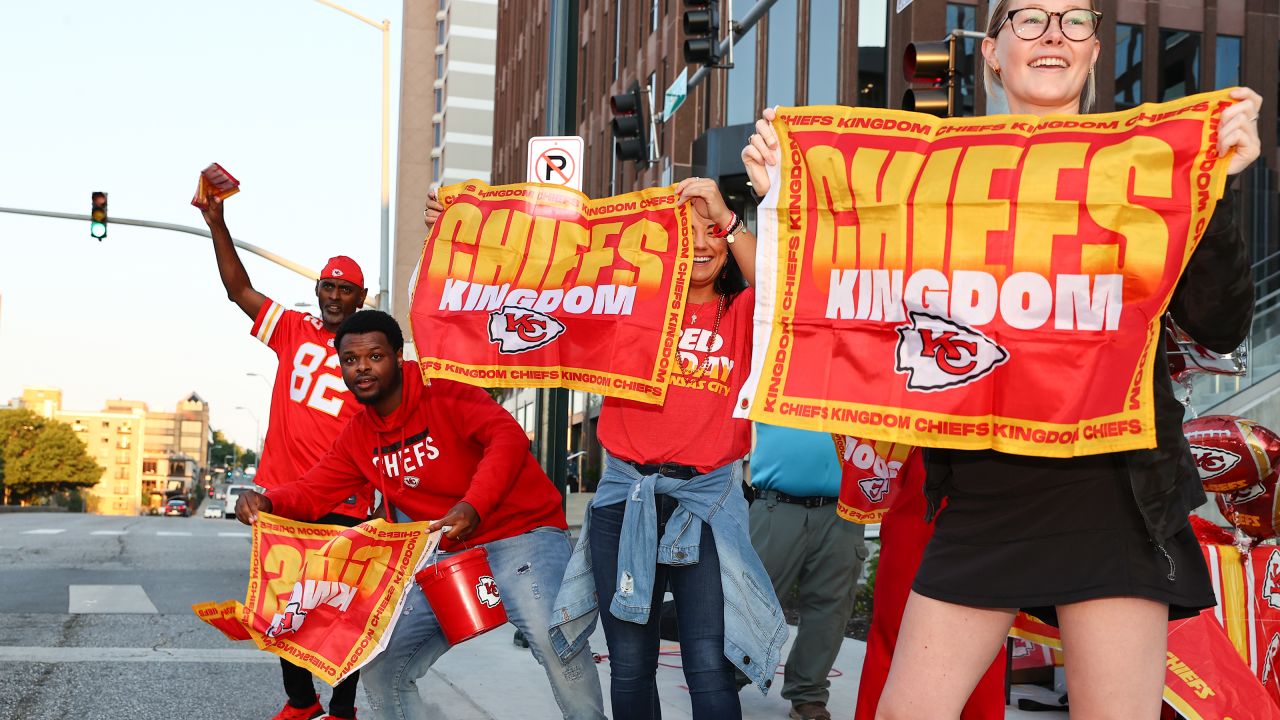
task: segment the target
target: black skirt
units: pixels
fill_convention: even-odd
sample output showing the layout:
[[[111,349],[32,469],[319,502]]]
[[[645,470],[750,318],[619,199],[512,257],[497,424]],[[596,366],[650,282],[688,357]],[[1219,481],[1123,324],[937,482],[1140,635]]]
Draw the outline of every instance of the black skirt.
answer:
[[[1055,606],[1105,597],[1139,596],[1168,604],[1170,620],[1189,617],[1217,604],[1207,567],[1196,538],[1189,525],[1164,542],[1164,552],[1150,540],[1128,478],[1118,455],[1102,455],[1063,459],[1032,458],[991,452],[944,451],[953,471],[945,505],[937,517],[935,532],[927,548],[912,589],[921,595],[951,603],[986,608],[1017,608],[1055,626],[1058,622]]]

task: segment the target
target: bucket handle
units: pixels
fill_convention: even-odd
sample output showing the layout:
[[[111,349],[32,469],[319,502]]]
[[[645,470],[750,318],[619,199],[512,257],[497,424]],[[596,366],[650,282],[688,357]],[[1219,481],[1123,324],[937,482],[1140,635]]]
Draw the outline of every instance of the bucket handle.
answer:
[[[438,575],[439,573],[437,565],[442,542],[436,545],[428,556],[426,566],[437,568],[433,571]],[[445,535],[452,529],[452,525],[445,525],[440,528],[442,535],[441,539],[443,540]],[[465,550],[469,550],[473,547],[463,541],[459,541]]]

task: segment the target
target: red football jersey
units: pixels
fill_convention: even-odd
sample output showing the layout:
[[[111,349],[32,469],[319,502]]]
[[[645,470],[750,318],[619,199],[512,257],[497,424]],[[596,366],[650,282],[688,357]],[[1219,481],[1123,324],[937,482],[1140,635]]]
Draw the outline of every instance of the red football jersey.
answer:
[[[358,402],[345,386],[334,344],[334,334],[326,330],[320,320],[310,315],[286,309],[269,298],[261,309],[252,327],[252,334],[276,353],[278,360],[267,432],[255,482],[268,489],[295,481],[313,467],[329,450],[334,440],[359,409]],[[333,508],[331,512],[365,519],[372,509],[373,488],[369,486]]]

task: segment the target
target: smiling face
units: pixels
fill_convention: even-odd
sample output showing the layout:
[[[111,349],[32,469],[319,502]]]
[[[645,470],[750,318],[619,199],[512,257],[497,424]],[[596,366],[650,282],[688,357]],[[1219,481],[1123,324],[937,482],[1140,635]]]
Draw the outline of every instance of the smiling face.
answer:
[[[714,286],[716,279],[726,264],[728,256],[728,245],[726,240],[710,236],[711,222],[701,216],[690,208],[694,238],[694,262],[690,278],[691,295],[695,298],[705,298],[715,294]]]
[[[316,291],[321,321],[328,330],[332,332],[348,317],[356,312],[364,302],[367,291],[350,282],[334,278],[325,278],[317,282]]]
[[[1011,112],[1039,115],[1056,114],[1077,114],[1080,110],[1080,100],[1091,70],[1100,52],[1100,44],[1094,34],[1084,40],[1072,40],[1062,31],[1062,15],[1050,15],[1046,25],[1035,21],[1028,23],[1026,13],[1006,21],[1009,12],[1033,8],[1055,13],[1093,9],[1089,2],[1078,0],[1010,0],[997,9],[992,21],[1000,26],[994,37],[984,38],[982,48],[989,72],[997,69]],[[1078,13],[1068,17],[1077,20],[1069,32],[1084,35],[1079,23],[1085,16]],[[1043,36],[1029,40],[1019,36],[1014,24],[1019,25],[1024,36],[1043,30]]]

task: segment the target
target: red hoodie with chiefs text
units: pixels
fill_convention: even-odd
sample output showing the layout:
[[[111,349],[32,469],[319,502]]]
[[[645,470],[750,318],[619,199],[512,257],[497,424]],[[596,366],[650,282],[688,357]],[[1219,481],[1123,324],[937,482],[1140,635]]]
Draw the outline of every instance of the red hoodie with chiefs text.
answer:
[[[314,520],[367,484],[381,491],[386,502],[415,521],[438,520],[460,501],[469,503],[479,515],[479,525],[466,542],[471,545],[512,537],[539,527],[567,528],[560,495],[531,454],[528,436],[511,415],[480,388],[441,379],[425,382],[416,363],[404,362],[401,406],[384,418],[367,406],[352,418],[325,456],[298,481],[273,488],[266,493],[272,504],[272,513],[300,520]],[[442,550],[458,549],[462,545],[443,541]]]

